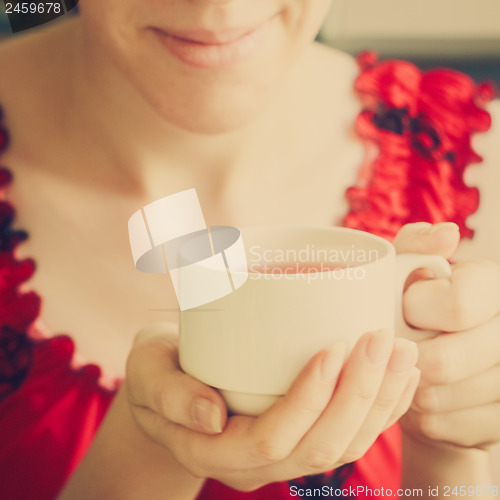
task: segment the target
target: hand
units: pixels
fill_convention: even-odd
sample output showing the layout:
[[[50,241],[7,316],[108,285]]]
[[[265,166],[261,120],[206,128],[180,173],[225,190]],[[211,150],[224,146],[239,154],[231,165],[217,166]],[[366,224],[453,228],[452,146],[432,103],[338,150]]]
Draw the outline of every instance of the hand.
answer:
[[[399,419],[409,406],[418,382],[419,373],[415,366],[417,354],[415,344],[403,339],[394,340],[391,335],[383,331],[365,335],[359,340],[345,363],[345,350],[342,343],[338,343],[314,356],[299,375],[288,392],[260,417],[227,416],[225,405],[218,391],[181,372],[178,363],[177,337],[160,326],[144,330],[137,338],[127,363],[126,390],[131,410],[137,424],[148,437],[165,448],[194,476],[214,478],[236,489],[252,490],[268,483],[326,471],[360,458],[384,429]]]
[[[401,421],[404,431],[410,436],[418,440],[437,443],[442,442],[461,447],[485,449],[500,441],[500,314],[500,265],[480,260],[454,264],[451,279],[422,280],[411,283],[404,296],[405,317],[412,326],[444,333],[434,338],[418,342],[419,356],[418,366],[423,374],[410,410]],[[448,258],[454,253],[459,238],[458,229],[454,224],[440,224],[433,226],[423,223],[407,225],[401,231],[394,242],[398,252],[438,253]],[[420,278],[429,276],[421,273]]]

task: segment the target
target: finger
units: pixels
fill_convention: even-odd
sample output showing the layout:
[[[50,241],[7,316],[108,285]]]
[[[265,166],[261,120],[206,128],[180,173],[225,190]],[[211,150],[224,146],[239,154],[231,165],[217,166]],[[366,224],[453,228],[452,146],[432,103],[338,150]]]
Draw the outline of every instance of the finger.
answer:
[[[389,418],[384,429],[385,430],[393,425],[408,411],[411,406],[415,393],[417,389],[420,377],[420,370],[414,366],[411,371],[407,384],[399,401],[393,412]]]
[[[433,225],[425,222],[406,224],[399,232],[393,242],[396,249],[397,253],[412,253],[435,254],[440,255],[448,259],[454,254],[460,239],[459,227],[455,223],[446,222]]]
[[[378,392],[383,401],[392,396],[392,391],[401,392],[400,396],[393,409],[390,417],[387,421],[387,412],[380,416],[380,421],[376,424],[377,429],[365,443],[366,449],[378,437],[381,432],[395,423],[409,408],[418,384],[420,372],[416,367],[410,369],[409,376],[405,377],[405,373],[395,372],[396,381],[390,381],[391,376],[386,374],[387,380],[384,377],[384,383],[389,382],[382,393]],[[278,463],[270,467],[269,466],[255,470],[256,475],[261,481],[256,487],[269,482],[278,480],[283,481],[289,480],[303,473],[298,471],[295,464],[289,465],[290,458],[288,461]],[[414,363],[413,357],[416,356],[416,348],[410,346],[410,364]],[[398,361],[400,371],[403,360]],[[368,425],[365,419],[363,425]],[[403,391],[399,389],[404,386]],[[396,339],[396,344],[400,341]]]
[[[422,385],[435,385],[452,384],[483,372],[499,364],[500,360],[500,319],[500,315],[484,325],[467,331],[440,335],[432,339],[425,340],[418,343],[419,357],[417,364],[422,373],[421,379]]]
[[[418,328],[445,331],[458,331],[468,329],[488,321],[494,316],[500,312],[500,266],[494,263],[485,261],[471,261],[465,263],[461,263],[454,266],[452,275],[449,280],[440,279],[419,281],[412,284],[405,293],[403,298],[406,321]]]
[[[404,417],[404,425],[406,430],[417,432],[434,441],[443,441],[452,444],[467,447],[479,447],[486,448],[500,440],[500,427],[498,423],[500,419],[500,402],[479,407],[443,413],[420,413],[410,410]]]
[[[425,412],[435,413],[455,411],[489,404],[493,402],[500,402],[500,364],[486,371],[456,383],[437,386],[432,386],[422,387],[417,390],[412,405],[412,409],[420,413]]]
[[[345,358],[345,343],[340,342],[314,356],[301,372],[285,397],[281,398],[259,418],[239,416],[234,416],[228,419],[223,433],[216,436],[209,436],[194,433],[184,428],[177,428],[174,433],[167,427],[161,429],[158,438],[169,446],[174,446],[181,461],[193,461],[200,465],[199,475],[225,476],[239,470],[245,470],[257,468],[280,461],[287,457],[293,448],[302,438],[304,434],[321,414],[330,399]]]
[[[410,273],[410,274],[407,278],[404,287],[403,293],[406,293],[406,290],[414,283],[421,280],[425,280],[434,279],[435,275],[431,269],[425,268],[420,268]]]
[[[386,428],[391,417],[399,419],[408,408],[410,401],[405,401],[400,405],[400,400],[409,382],[410,376],[417,360],[418,353],[416,344],[402,338],[395,340],[394,348],[390,358],[382,384],[374,402],[358,433],[349,445],[349,449],[355,450],[367,450],[375,441],[380,434]]]
[[[312,359],[301,373],[286,395],[278,401],[256,421],[252,429],[252,433],[257,442],[255,451],[258,462],[273,462],[282,460],[288,456],[307,432],[320,416],[330,401],[345,359],[346,347],[345,342],[336,342],[328,350],[322,351]]]
[[[167,420],[201,432],[212,433],[217,433],[221,431],[225,423],[227,413],[223,399],[217,391],[181,371],[178,362],[177,334],[167,331],[161,326],[156,326],[144,330],[138,336],[127,362],[127,389],[130,402],[135,406],[141,408],[146,408]]]
[[[340,460],[368,414],[379,391],[384,375],[386,366],[391,354],[394,340],[389,332],[383,330],[363,336],[353,350],[346,364],[337,388],[330,403],[316,423],[300,443],[290,458],[291,476],[296,477],[300,475],[322,472],[332,469]]]

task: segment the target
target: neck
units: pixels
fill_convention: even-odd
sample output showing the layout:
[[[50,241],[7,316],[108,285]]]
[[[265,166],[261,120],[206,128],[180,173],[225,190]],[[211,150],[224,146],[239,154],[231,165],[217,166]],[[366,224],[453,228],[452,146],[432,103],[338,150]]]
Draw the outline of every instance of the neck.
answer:
[[[198,134],[178,128],[160,116],[112,62],[85,40],[80,31],[79,24],[73,25],[75,49],[84,57],[74,57],[70,112],[65,120],[84,134],[89,144],[104,156],[94,164],[100,169],[104,168],[108,177],[119,176],[121,185],[125,183],[134,191],[148,197],[155,197],[159,186],[163,186],[162,195],[166,194],[164,186],[176,186],[180,184],[202,185],[211,190],[216,190],[227,184],[236,171],[266,169],[273,157],[291,155],[290,138],[298,128],[297,120],[291,118],[292,107],[287,105],[297,88],[296,83],[282,89],[262,112],[250,122],[237,130],[215,134]]]

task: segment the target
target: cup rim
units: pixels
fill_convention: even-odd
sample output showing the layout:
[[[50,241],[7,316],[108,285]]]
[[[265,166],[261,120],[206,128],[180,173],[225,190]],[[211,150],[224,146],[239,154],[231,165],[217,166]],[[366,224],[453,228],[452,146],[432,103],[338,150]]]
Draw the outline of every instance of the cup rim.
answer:
[[[359,264],[351,268],[364,268],[371,267],[378,264],[382,260],[390,258],[396,254],[395,249],[391,242],[377,235],[361,230],[352,228],[348,228],[340,226],[316,226],[296,225],[292,224],[282,225],[268,224],[270,225],[262,225],[240,226],[238,227],[245,245],[245,231],[260,230],[276,233],[284,230],[297,232],[300,231],[307,231],[334,232],[348,234],[350,233],[375,242],[383,247],[386,252],[376,260]],[[253,272],[247,269],[246,274],[254,276],[266,276],[262,273]],[[310,274],[333,272],[332,270],[325,269],[312,271]],[[233,273],[245,273],[245,271],[230,271]],[[284,274],[282,276],[290,276]]]

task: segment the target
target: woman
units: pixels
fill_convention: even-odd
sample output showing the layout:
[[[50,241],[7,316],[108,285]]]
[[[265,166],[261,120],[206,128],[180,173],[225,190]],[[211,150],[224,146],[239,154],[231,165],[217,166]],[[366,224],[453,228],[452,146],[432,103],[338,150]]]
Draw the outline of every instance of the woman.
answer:
[[[337,468],[336,483],[397,488],[399,432],[392,426],[361,459],[383,430],[401,417],[417,394],[404,421],[403,487],[434,489],[443,497],[445,485],[483,487],[491,485],[488,448],[499,440],[497,395],[500,340],[496,333],[500,306],[497,264],[482,261],[458,264],[450,282],[423,280],[409,287],[405,301],[406,318],[416,327],[457,332],[419,344],[421,379],[419,389],[415,344],[377,332],[364,335],[346,362],[336,346],[317,354],[304,369],[287,396],[260,418],[229,417],[218,393],[178,371],[174,315],[157,310],[176,306],[174,294],[161,277],[137,274],[131,265],[125,223],[133,211],[162,196],[195,186],[207,221],[231,225],[344,223],[391,237],[408,221],[456,222],[466,237],[465,217],[476,209],[476,193],[461,183],[465,167],[474,159],[467,141],[473,132],[489,129],[489,115],[478,105],[481,92],[462,77],[454,76],[467,90],[452,97],[417,98],[424,81],[410,65],[379,66],[365,57],[357,87],[371,109],[359,115],[358,128],[368,147],[353,133],[352,124],[361,104],[352,89],[359,70],[348,56],[312,43],[330,4],[325,0],[197,1],[81,0],[81,17],[40,33],[20,37],[0,48],[0,96],[10,140],[0,159],[16,177],[8,186],[9,205],[5,207],[6,286],[3,295],[6,372],[2,406],[4,490],[9,498],[52,498],[75,469],[59,498],[241,498],[287,498],[296,492],[284,481]],[[400,251],[418,251],[453,256],[459,237],[456,224],[405,226],[394,241]],[[500,247],[491,230],[496,199],[482,200],[476,225],[481,248],[494,256]],[[71,332],[80,356],[119,376],[127,374],[115,398],[118,381],[88,364],[77,370],[70,339],[46,339],[55,332]],[[451,130],[436,136],[435,127],[444,117],[427,118],[442,103],[453,118]],[[18,246],[22,234],[10,231],[11,205],[17,208],[16,226],[27,231],[30,237]],[[483,168],[487,187],[494,189],[494,151],[489,151],[493,163]],[[30,277],[29,286],[44,298],[39,312],[38,296],[18,287]],[[374,159],[372,145],[376,131],[381,154]],[[38,265],[34,274],[30,260],[20,264],[14,258],[33,257]],[[108,414],[96,439],[92,438],[104,413]],[[244,491],[264,487],[245,496],[226,486]],[[344,190],[348,189],[349,211],[343,200]],[[340,467],[355,460],[354,471]],[[437,88],[454,88],[450,81]]]

